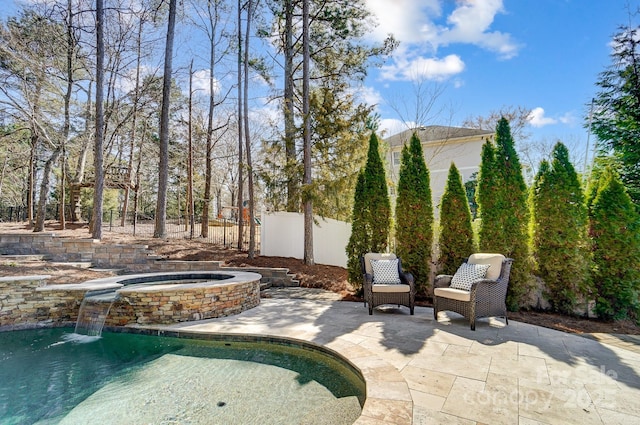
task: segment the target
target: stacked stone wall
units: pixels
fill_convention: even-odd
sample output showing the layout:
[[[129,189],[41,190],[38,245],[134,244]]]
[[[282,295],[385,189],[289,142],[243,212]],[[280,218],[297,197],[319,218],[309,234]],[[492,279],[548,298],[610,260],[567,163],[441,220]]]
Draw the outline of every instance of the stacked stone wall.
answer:
[[[54,323],[62,325],[75,323],[81,302],[87,290],[60,290],[52,291],[43,289],[49,276],[43,275],[34,276],[14,277],[0,277],[0,329],[7,329],[29,327]]]

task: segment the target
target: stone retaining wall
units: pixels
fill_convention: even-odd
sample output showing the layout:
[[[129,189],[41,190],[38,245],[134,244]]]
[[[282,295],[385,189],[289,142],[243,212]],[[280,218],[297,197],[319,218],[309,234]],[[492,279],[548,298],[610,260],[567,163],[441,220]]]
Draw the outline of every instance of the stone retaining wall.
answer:
[[[44,255],[49,261],[64,262],[90,262],[94,267],[105,268],[118,268],[128,273],[168,272],[187,271],[211,271],[220,270],[257,272],[263,276],[261,283],[266,286],[300,286],[286,268],[222,267],[221,261],[189,261],[167,260],[155,255],[146,245],[136,244],[127,245],[123,244],[110,244],[91,239],[74,239],[57,237],[54,233],[35,233],[33,234],[0,234],[0,255]]]
[[[0,329],[16,329],[51,324],[69,325],[76,322],[80,304],[87,291],[71,291],[67,290],[45,291],[40,290],[45,286],[48,275],[34,275],[33,276],[11,277],[0,277]]]

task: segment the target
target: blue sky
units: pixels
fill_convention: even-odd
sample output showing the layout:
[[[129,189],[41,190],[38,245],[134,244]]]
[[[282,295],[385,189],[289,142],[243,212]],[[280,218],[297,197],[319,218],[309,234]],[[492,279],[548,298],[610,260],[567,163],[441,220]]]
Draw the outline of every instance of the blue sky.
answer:
[[[433,89],[441,91],[429,115],[421,125],[459,125],[469,116],[486,116],[492,111],[511,106],[521,106],[533,110],[528,130],[530,142],[544,142],[550,146],[557,140],[564,141],[572,152],[575,162],[583,162],[587,140],[584,118],[588,113],[588,105],[597,92],[596,82],[599,74],[610,64],[610,41],[620,26],[630,22],[629,11],[640,7],[639,0],[364,0],[378,18],[379,25],[371,36],[375,40],[382,40],[386,34],[393,33],[400,42],[400,47],[382,68],[372,68],[364,85],[357,90],[361,98],[376,105],[382,120],[382,129],[388,135],[407,129],[403,122],[414,123],[416,88],[421,84],[425,99]],[[21,0],[0,0],[0,17],[15,13],[15,4]],[[181,40],[193,52],[197,44],[187,36]],[[176,52],[178,67],[183,47],[179,47]],[[275,108],[273,102],[266,108]]]
[[[411,118],[398,116],[388,101],[396,98],[411,99],[416,75],[427,85],[440,85],[445,88],[437,101],[446,105],[447,113],[426,124],[459,124],[469,116],[486,115],[505,106],[524,106],[534,111],[528,129],[532,140],[543,140],[550,143],[561,140],[577,149],[586,147],[587,133],[583,126],[589,103],[597,92],[596,82],[599,74],[610,64],[610,42],[620,25],[630,24],[629,9],[636,10],[640,1],[606,0],[472,0],[461,1],[441,0],[366,0],[379,16],[378,38],[389,32],[396,34],[401,43],[391,62],[381,70],[372,70],[366,82],[368,97],[376,101],[385,127],[397,133],[395,120]]]

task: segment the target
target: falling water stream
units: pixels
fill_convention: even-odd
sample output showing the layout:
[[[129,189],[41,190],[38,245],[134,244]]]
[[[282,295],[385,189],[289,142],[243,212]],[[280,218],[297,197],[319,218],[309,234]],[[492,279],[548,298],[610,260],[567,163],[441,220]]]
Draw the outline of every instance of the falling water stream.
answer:
[[[95,336],[100,336],[106,319],[110,309],[114,301],[117,297],[117,293],[113,290],[108,292],[90,292],[86,294],[81,304],[75,329],[75,333],[80,335]]]

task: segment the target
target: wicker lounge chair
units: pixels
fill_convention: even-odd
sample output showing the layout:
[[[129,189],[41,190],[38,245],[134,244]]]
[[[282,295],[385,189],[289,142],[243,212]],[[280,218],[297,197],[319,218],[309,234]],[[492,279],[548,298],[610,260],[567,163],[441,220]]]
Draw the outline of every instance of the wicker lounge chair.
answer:
[[[465,263],[466,267],[461,267],[456,274],[461,273],[463,268],[472,268],[467,265],[489,265],[488,270],[481,266],[476,268],[485,270],[486,276],[480,279],[474,279],[470,284],[470,290],[461,289],[459,284],[452,287],[453,275],[437,275],[434,282],[434,317],[437,321],[439,311],[452,311],[462,315],[469,320],[471,330],[475,330],[475,323],[477,318],[488,317],[504,317],[508,326],[506,302],[506,297],[510,271],[513,260],[500,254],[482,254],[478,253],[470,256]],[[460,281],[459,277],[456,282]]]
[[[361,267],[363,275],[363,284],[365,304],[369,309],[369,315],[373,315],[373,308],[385,304],[393,304],[407,306],[410,310],[410,314],[414,315],[415,297],[415,290],[414,277],[409,273],[403,272],[400,259],[393,254],[368,253],[360,257]],[[391,281],[387,280],[388,276],[384,273],[380,272],[381,263],[377,263],[378,273],[374,270],[374,266],[372,260],[376,261],[385,260],[390,261],[397,260],[397,268],[392,275],[398,281]]]

